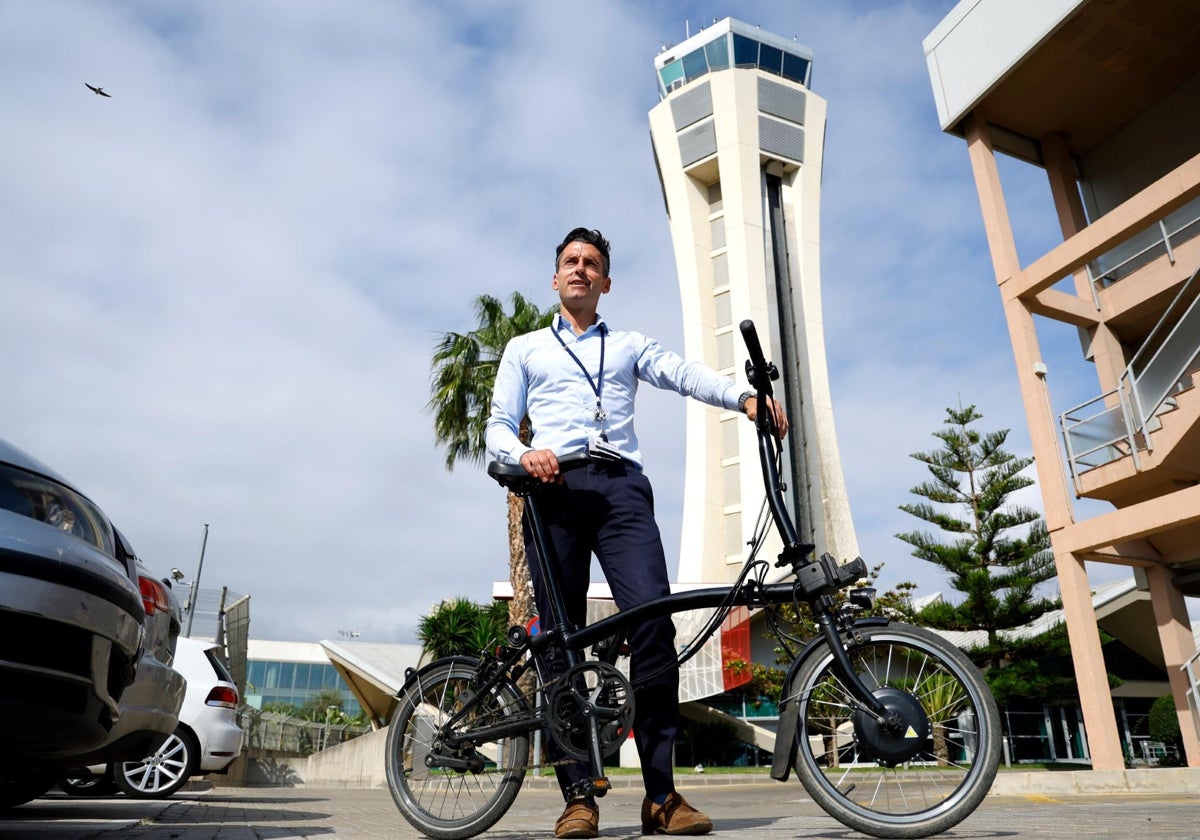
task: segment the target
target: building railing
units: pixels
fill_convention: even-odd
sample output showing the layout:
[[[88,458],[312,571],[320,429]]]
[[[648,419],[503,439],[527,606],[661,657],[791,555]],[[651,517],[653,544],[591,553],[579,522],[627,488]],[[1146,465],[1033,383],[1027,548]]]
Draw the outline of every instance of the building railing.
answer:
[[[1120,377],[1117,388],[1062,413],[1060,423],[1075,491],[1080,494],[1079,476],[1084,471],[1131,455],[1136,469],[1140,468],[1138,450],[1152,451],[1151,432],[1160,427],[1157,418],[1174,394],[1191,385],[1188,378],[1196,368],[1200,353],[1200,269],[1183,286],[1149,334]]]
[[[1108,287],[1135,272],[1155,259],[1165,254],[1172,265],[1175,264],[1175,248],[1187,241],[1200,235],[1200,198],[1193,200],[1139,232],[1089,263],[1087,267],[1094,295],[1097,289]]]
[[[1192,721],[1197,733],[1200,734],[1200,650],[1187,661],[1183,667],[1188,679],[1189,687],[1186,693],[1188,704],[1192,714]]]

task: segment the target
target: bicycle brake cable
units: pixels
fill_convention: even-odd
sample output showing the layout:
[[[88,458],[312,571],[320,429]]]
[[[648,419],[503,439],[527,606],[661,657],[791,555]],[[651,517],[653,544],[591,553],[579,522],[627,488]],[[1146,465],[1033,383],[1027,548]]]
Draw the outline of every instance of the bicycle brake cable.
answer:
[[[632,684],[635,689],[652,681],[673,667],[680,667],[702,650],[705,644],[715,633],[736,605],[734,602],[746,579],[753,570],[757,572],[756,583],[761,584],[767,569],[765,561],[755,560],[744,565],[736,581],[729,587],[729,591],[723,600],[714,610],[713,614],[703,626],[680,651],[672,662],[661,667]]]

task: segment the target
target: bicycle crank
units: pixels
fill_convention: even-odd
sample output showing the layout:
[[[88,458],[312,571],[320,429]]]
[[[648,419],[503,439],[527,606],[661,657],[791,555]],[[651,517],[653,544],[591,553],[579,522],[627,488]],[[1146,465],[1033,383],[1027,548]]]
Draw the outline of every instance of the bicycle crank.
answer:
[[[595,720],[601,749],[604,755],[612,754],[626,740],[632,726],[634,707],[632,687],[624,675],[616,668],[605,663],[592,661],[581,663],[569,669],[550,691],[547,700],[549,709],[548,724],[551,735],[566,754],[580,760],[588,760],[590,740],[589,718]]]

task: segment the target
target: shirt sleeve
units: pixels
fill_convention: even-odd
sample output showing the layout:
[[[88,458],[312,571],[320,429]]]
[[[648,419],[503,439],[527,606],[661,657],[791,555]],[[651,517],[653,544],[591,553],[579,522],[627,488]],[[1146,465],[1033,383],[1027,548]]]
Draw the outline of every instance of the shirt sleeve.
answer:
[[[520,424],[527,411],[528,381],[523,362],[523,349],[526,342],[519,336],[510,340],[503,353],[497,371],[492,396],[491,410],[485,433],[485,442],[490,456],[502,462],[517,463],[530,448],[519,441]]]
[[[657,388],[672,390],[710,405],[727,410],[736,410],[741,391],[733,380],[716,372],[702,363],[687,360],[675,353],[665,349],[655,340],[642,336],[643,345],[637,363],[638,378]]]

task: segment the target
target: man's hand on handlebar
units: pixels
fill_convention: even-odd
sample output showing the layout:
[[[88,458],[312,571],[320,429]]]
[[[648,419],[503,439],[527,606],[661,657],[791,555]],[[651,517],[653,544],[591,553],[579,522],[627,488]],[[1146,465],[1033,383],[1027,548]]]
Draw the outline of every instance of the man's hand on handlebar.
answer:
[[[528,474],[540,480],[544,483],[558,483],[562,481],[557,458],[553,451],[549,449],[540,450],[531,450],[523,454],[519,460],[520,465],[525,469]]]
[[[782,405],[775,399],[768,397],[768,402],[771,409],[773,420],[781,438],[786,436],[788,428],[788,421]],[[756,420],[758,412],[758,397],[749,397],[746,401],[744,406],[745,414],[752,422]]]

